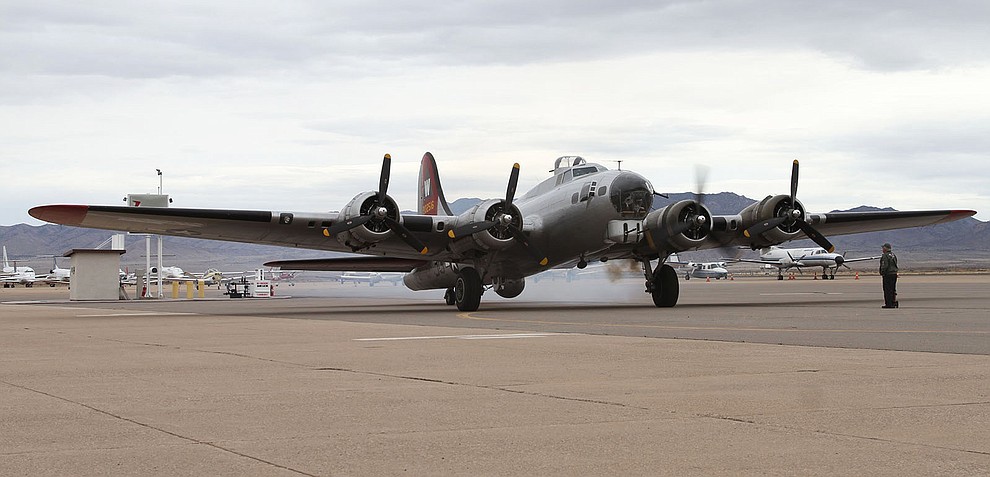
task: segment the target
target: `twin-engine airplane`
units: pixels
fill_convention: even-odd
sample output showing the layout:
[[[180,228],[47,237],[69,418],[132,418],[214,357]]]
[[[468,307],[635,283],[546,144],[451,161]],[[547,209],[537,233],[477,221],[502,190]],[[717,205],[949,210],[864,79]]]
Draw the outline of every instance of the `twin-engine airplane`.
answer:
[[[685,280],[690,280],[691,278],[710,279],[718,279],[728,278],[727,261],[709,262],[701,262],[681,261],[676,253],[671,253],[665,263],[673,266],[676,265],[687,267],[684,276]]]
[[[452,215],[445,199],[432,153],[426,153],[421,161],[418,214],[403,214],[388,193],[391,158],[385,154],[378,189],[357,194],[339,213],[326,213],[79,205],[50,205],[31,208],[30,215],[40,220],[73,226],[359,253],[377,256],[366,257],[276,261],[265,265],[296,270],[407,272],[403,281],[410,290],[446,289],[446,301],[464,312],[478,310],[483,292],[489,289],[509,299],[522,293],[526,277],[553,267],[574,263],[581,267],[594,260],[633,259],[642,264],[647,290],[657,307],[674,307],[680,294],[676,271],[665,262],[672,252],[743,245],[756,249],[807,237],[831,252],[834,248],[825,236],[922,226],[952,221],[975,215],[973,210],[823,213],[810,215],[797,197],[798,161],[793,161],[790,194],[769,196],[734,215],[714,216],[702,202],[702,194],[651,211],[655,192],[649,180],[632,171],[612,170],[570,155],[557,159],[552,175],[516,200],[519,164],[512,166],[505,198],[483,201],[460,215]]]
[[[821,267],[823,271],[822,278],[834,280],[835,274],[840,266],[848,268],[848,264],[862,261],[877,260],[880,256],[853,258],[847,258],[842,254],[828,251],[822,248],[799,248],[789,249],[772,246],[760,250],[760,259],[732,259],[730,261],[754,263],[769,265],[778,269],[778,280],[783,280],[783,272],[796,267],[799,271],[804,267]]]

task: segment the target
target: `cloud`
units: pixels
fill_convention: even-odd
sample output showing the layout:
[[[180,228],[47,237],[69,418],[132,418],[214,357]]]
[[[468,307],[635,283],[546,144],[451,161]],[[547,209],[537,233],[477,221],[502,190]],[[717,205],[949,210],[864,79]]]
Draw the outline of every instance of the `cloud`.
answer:
[[[709,191],[732,190],[755,198],[786,191],[790,160],[802,159],[802,196],[816,211],[860,205],[990,208],[987,197],[966,191],[987,190],[985,165],[988,67],[988,7],[979,2],[632,1],[462,2],[361,1],[217,2],[68,3],[39,0],[0,4],[0,105],[0,159],[17,182],[4,187],[10,197],[0,223],[23,222],[26,208],[44,202],[117,200],[126,192],[148,191],[141,176],[162,167],[184,206],[231,204],[236,208],[338,208],[359,191],[373,188],[384,151],[395,156],[394,194],[404,208],[414,200],[413,176],[423,151],[437,155],[448,196],[502,196],[508,164],[522,162],[521,188],[542,181],[556,156],[575,153],[591,161],[641,171],[665,192],[692,190],[694,164],[711,165]],[[871,182],[882,170],[897,174],[891,182],[916,188],[918,194],[878,190]]]

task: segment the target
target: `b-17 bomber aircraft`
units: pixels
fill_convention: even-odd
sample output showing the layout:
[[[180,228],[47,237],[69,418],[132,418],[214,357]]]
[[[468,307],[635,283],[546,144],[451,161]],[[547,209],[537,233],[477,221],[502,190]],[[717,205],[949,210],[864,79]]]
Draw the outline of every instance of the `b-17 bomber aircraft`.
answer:
[[[518,163],[511,168],[505,197],[486,200],[458,215],[452,215],[445,199],[433,155],[427,152],[420,163],[418,214],[403,214],[388,193],[391,157],[385,154],[377,189],[358,194],[337,213],[136,207],[91,205],[48,205],[31,208],[29,214],[38,219],[63,225],[358,253],[366,256],[269,262],[265,265],[291,270],[407,272],[403,281],[410,290],[446,290],[445,301],[463,311],[478,310],[483,293],[489,289],[506,298],[516,297],[524,290],[525,278],[550,268],[575,263],[579,268],[591,261],[630,259],[642,264],[647,290],[657,307],[672,307],[678,302],[679,286],[676,271],[665,262],[672,252],[738,246],[757,249],[807,237],[828,251],[835,249],[825,236],[922,226],[953,221],[974,215],[973,210],[956,210],[807,213],[804,204],[796,198],[799,164],[793,161],[789,194],[771,195],[733,215],[713,215],[703,203],[700,190],[694,199],[687,199],[653,210],[654,188],[644,176],[628,170],[611,170],[573,155],[558,158],[551,176],[517,199]]]

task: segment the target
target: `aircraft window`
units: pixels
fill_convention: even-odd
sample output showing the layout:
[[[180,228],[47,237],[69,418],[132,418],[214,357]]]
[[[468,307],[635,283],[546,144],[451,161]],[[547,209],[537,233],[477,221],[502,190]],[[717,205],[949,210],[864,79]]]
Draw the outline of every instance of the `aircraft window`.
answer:
[[[605,196],[607,191],[607,190],[606,186],[603,186],[599,187],[597,194],[599,196]]]
[[[574,178],[579,177],[584,175],[591,174],[598,172],[597,168],[593,167],[584,167],[580,168],[575,168],[572,170]]]
[[[648,182],[640,176],[629,173],[624,173],[615,178],[612,182],[610,192],[610,199],[614,207],[621,215],[636,218],[641,218],[646,216],[652,206],[653,192]]]

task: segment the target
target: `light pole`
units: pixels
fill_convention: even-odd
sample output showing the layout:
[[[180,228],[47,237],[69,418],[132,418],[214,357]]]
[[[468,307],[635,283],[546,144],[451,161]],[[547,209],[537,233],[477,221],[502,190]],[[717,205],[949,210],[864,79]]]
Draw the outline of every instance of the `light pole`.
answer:
[[[158,254],[157,265],[158,270],[157,277],[157,292],[158,298],[162,298],[163,294],[162,290],[163,286],[163,279],[162,275],[163,263],[163,238],[161,235],[157,235],[157,256]],[[162,173],[161,169],[155,169],[159,178],[159,184],[158,193],[160,197],[163,194],[162,179]]]

